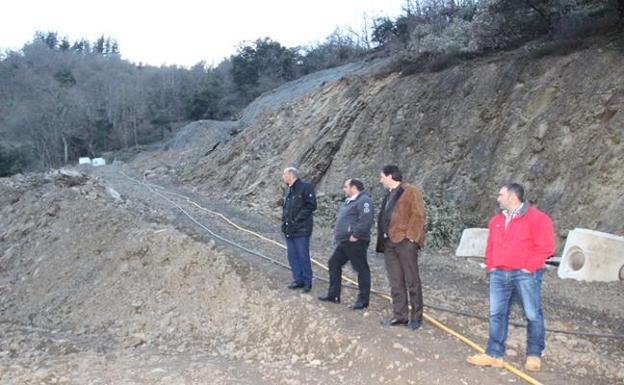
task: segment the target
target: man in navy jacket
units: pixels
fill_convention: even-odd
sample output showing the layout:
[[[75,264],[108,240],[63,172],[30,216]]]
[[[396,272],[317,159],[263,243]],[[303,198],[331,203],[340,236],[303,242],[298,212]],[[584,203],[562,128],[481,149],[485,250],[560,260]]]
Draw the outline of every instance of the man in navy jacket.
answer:
[[[364,186],[362,182],[356,179],[349,179],[344,182],[343,190],[347,198],[340,208],[336,219],[335,234],[336,248],[329,260],[330,285],[326,296],[320,296],[318,300],[339,303],[340,301],[342,268],[349,260],[358,274],[359,296],[351,308],[356,310],[368,307],[369,303],[371,281],[370,276],[370,271],[367,261],[367,250],[370,240],[370,233],[374,218],[372,199],[364,190]]]
[[[312,185],[300,179],[298,170],[293,167],[289,167],[284,170],[282,178],[287,187],[284,199],[282,219],[282,230],[286,239],[288,260],[292,270],[293,282],[287,286],[291,289],[303,288],[303,292],[310,292],[312,285],[312,272],[309,248],[313,225],[313,213],[317,207],[315,192]]]

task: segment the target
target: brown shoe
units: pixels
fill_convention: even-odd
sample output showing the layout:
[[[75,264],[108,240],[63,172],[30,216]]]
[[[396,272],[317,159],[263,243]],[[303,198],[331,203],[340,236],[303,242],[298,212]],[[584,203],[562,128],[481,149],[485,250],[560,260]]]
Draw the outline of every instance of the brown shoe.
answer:
[[[537,356],[528,356],[526,360],[525,367],[527,371],[537,372],[541,370],[541,358]]]
[[[476,354],[478,355],[471,356],[467,358],[467,362],[474,365],[481,366],[489,366],[499,368],[503,367],[503,361],[501,358],[497,358],[490,356],[486,354]]]

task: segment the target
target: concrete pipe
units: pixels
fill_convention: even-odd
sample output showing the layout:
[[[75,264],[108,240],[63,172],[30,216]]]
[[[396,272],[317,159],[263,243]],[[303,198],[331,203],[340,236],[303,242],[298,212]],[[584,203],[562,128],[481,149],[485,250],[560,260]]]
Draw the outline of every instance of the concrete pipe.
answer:
[[[624,238],[611,234],[585,229],[579,229],[578,228],[569,232],[563,253],[562,259],[558,269],[558,276],[561,278],[569,278],[584,281],[613,281],[624,280]]]

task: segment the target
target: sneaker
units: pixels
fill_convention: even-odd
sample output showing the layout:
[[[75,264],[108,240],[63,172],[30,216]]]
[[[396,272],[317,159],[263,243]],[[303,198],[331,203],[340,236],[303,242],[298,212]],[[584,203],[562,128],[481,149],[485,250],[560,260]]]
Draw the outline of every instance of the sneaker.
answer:
[[[489,355],[485,354],[476,354],[478,355],[471,356],[467,358],[467,362],[474,365],[479,366],[489,366],[499,368],[503,367],[503,360],[500,358],[493,357]]]
[[[525,367],[527,371],[537,372],[541,370],[541,358],[537,356],[528,356],[526,360]]]

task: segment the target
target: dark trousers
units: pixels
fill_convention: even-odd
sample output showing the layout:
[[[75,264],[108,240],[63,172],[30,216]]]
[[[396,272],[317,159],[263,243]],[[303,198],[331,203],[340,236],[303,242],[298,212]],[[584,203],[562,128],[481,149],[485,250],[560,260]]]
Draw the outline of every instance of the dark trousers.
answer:
[[[328,294],[330,296],[340,297],[341,290],[342,268],[349,260],[358,275],[359,294],[358,299],[365,304],[369,303],[371,281],[369,266],[367,262],[367,249],[370,242],[366,240],[359,240],[354,242],[346,241],[339,244],[334,251],[328,262],[329,268],[330,284]]]
[[[423,311],[422,289],[418,266],[418,257],[419,245],[406,239],[398,243],[386,240],[384,255],[385,259],[385,263],[391,288],[391,294],[393,306],[393,317],[403,321],[408,320],[415,320],[422,321]],[[408,301],[411,306],[411,318],[407,318],[409,314]]]

